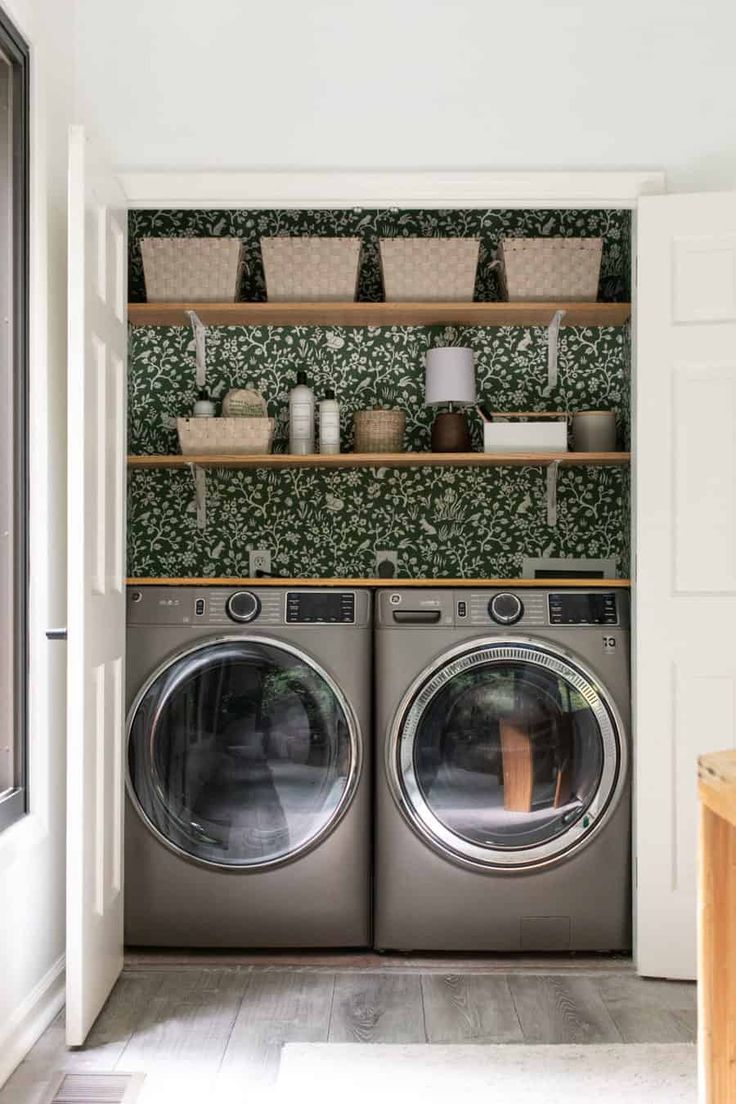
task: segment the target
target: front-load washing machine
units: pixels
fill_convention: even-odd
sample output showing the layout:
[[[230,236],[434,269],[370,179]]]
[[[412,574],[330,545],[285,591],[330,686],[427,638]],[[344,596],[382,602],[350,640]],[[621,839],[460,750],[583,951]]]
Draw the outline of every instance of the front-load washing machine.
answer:
[[[236,947],[367,946],[370,941],[370,796],[369,758],[372,648],[370,594],[361,590],[266,587],[254,588],[152,586],[128,588],[127,604],[128,767],[125,848],[125,938],[129,945]]]
[[[377,798],[374,940],[380,950],[617,951],[631,947],[629,734],[629,595],[621,589],[385,589],[376,596]]]

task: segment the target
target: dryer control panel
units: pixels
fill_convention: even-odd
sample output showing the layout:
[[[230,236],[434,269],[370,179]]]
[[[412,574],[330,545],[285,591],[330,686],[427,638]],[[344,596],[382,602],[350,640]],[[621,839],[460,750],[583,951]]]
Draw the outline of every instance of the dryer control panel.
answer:
[[[511,634],[528,629],[617,627],[625,629],[629,627],[629,596],[626,590],[574,588],[565,589],[540,586],[511,589],[494,587],[474,589],[426,588],[379,590],[376,596],[376,620],[379,627],[396,628],[404,627],[469,628],[490,631],[505,631]]]

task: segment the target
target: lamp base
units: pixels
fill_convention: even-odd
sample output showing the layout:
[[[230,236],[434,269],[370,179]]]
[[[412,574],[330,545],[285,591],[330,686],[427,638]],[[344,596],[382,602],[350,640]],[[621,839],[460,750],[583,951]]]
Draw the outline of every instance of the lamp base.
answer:
[[[465,412],[443,412],[437,414],[431,430],[431,451],[436,452],[465,452],[470,451],[471,443],[468,421]]]

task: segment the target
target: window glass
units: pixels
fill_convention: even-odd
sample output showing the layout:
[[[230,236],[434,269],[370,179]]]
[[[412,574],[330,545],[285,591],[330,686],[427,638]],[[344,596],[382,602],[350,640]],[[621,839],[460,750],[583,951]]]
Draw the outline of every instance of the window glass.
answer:
[[[0,220],[0,246],[2,253],[0,260],[0,316],[8,317],[12,310],[12,254],[13,250],[12,219],[13,208],[11,99],[12,69],[7,58],[0,49]],[[12,639],[12,621],[8,618],[0,635],[0,794],[6,794],[13,788],[15,780],[15,747],[12,710],[13,670]],[[12,521],[12,468],[8,472],[8,464],[12,462],[12,451],[7,435],[4,431],[0,436],[0,609],[10,612],[12,589],[12,541],[5,536],[8,520]],[[5,325],[0,328],[2,376],[0,383],[0,410],[8,410],[12,374],[12,333]]]
[[[24,813],[26,806],[26,700],[27,655],[26,608],[27,576],[27,475],[26,434],[28,251],[28,56],[27,47],[2,12],[0,12],[0,320],[0,472],[0,706],[0,830]]]

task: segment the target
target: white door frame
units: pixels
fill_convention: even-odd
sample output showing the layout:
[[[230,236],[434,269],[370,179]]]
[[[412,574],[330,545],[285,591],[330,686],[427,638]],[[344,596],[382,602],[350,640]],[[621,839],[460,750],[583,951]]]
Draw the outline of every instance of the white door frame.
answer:
[[[639,172],[366,172],[119,172],[119,177],[130,206],[137,209],[322,208],[522,209],[628,209],[632,211],[632,361],[631,365],[632,413],[631,507],[632,603],[632,683],[636,687],[636,519],[637,457],[635,448],[636,394],[636,213],[640,197],[667,192],[665,173],[654,170]],[[633,914],[636,918],[636,817],[633,832],[634,871]],[[632,715],[634,793],[636,784],[636,717]],[[636,962],[636,935],[634,931],[634,953]]]

